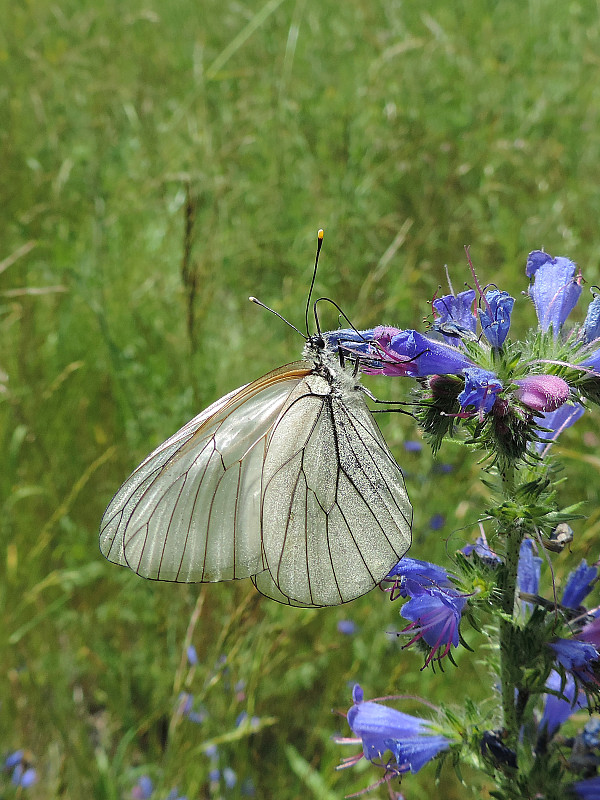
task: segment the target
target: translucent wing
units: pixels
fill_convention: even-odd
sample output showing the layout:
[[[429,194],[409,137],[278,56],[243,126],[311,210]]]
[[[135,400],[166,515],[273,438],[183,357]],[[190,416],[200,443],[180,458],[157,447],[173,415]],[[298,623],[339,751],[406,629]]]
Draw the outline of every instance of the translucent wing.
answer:
[[[261,498],[262,472],[268,436],[283,407],[300,380],[311,372],[305,363],[297,362],[274,371],[261,378],[226,395],[184,426],[143,461],[115,495],[101,522],[100,551],[111,561],[129,567],[146,578],[184,582],[201,582],[245,578],[265,569],[261,530]]]
[[[268,571],[255,576],[254,583],[262,593],[278,601],[303,606],[326,606],[347,602],[369,591],[382,580],[410,547],[412,512],[402,475],[359,391],[345,382],[337,386],[314,372],[301,380],[288,398],[268,438],[263,474],[262,518],[264,560]]]

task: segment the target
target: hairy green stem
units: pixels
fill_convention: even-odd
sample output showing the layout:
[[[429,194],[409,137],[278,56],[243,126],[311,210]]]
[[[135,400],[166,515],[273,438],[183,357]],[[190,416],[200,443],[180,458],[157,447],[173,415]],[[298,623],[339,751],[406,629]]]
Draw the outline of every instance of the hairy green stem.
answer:
[[[515,654],[513,645],[514,633],[514,625],[513,618],[517,578],[518,559],[522,537],[522,531],[511,527],[501,532],[505,537],[505,564],[502,583],[502,610],[508,619],[502,619],[499,628],[500,659],[501,665],[500,673],[504,727],[507,738],[507,743],[511,748],[516,745],[518,729],[515,700],[515,682],[513,666],[515,659]],[[502,472],[502,483],[504,499],[509,500],[514,496],[515,476],[514,467],[507,467]]]

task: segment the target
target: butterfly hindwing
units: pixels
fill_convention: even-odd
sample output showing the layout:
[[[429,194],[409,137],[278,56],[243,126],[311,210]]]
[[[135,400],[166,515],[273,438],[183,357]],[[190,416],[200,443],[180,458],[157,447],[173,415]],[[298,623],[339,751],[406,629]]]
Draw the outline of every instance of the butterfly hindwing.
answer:
[[[367,592],[380,582],[409,547],[412,513],[401,472],[382,437],[360,391],[356,391],[344,381],[339,386],[317,374],[312,374],[299,383],[288,399],[268,439],[263,478],[264,485],[262,505],[265,559],[275,590],[264,575],[257,578],[257,589],[276,600],[279,594],[294,604],[313,606],[334,605],[351,600]]]

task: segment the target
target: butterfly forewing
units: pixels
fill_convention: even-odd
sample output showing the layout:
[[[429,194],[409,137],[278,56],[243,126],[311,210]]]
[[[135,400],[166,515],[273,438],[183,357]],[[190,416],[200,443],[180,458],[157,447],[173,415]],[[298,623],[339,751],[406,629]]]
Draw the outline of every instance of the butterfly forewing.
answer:
[[[213,581],[247,577],[264,570],[260,513],[261,477],[267,437],[289,395],[309,370],[299,362],[276,370],[262,378],[227,395],[194,419],[153,452],[121,487],[106,511],[101,525],[100,548],[109,560],[129,567],[144,577],[182,582]]]
[[[302,380],[290,395],[268,439],[263,476],[263,544],[266,564],[273,584],[264,576],[257,576],[256,584],[260,591],[277,600],[281,595],[294,605],[321,606],[347,602],[371,590],[409,548],[412,513],[401,472],[384,442],[360,391],[337,385],[314,373]]]

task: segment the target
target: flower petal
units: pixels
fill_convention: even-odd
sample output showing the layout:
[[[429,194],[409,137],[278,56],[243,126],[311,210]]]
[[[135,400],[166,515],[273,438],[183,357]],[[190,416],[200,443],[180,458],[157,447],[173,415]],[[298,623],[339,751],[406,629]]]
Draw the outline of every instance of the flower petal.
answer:
[[[494,348],[498,348],[502,346],[509,332],[511,315],[515,300],[506,291],[491,290],[485,293],[485,303],[479,311],[479,316],[483,332],[489,342]]]
[[[528,276],[533,278],[533,282],[529,288],[529,293],[534,303],[541,330],[547,332],[551,326],[556,339],[561,327],[576,304],[581,293],[580,277],[575,275],[576,271],[576,266],[570,259],[563,257],[554,258],[542,251],[534,251],[529,254],[526,271]]]
[[[554,411],[564,404],[570,397],[570,388],[566,381],[555,375],[531,375],[523,379],[516,380],[515,383],[518,387],[515,396],[522,404],[537,412],[549,412]]]

